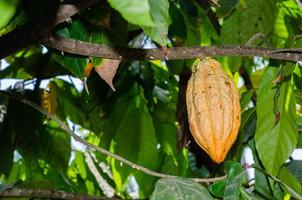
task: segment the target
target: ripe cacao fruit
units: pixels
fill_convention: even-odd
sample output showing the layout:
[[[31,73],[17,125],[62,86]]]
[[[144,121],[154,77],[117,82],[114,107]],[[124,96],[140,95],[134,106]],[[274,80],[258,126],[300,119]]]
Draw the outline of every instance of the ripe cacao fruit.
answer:
[[[238,130],[240,126],[240,120],[241,116],[239,96],[235,85],[232,79],[228,77],[228,76],[221,67],[220,63],[211,58],[205,58],[207,59],[197,61],[194,66],[194,70],[187,86],[186,97],[188,116],[190,130],[195,140],[201,148],[205,150],[213,160],[217,163],[223,162],[228,152],[235,141],[238,134]]]

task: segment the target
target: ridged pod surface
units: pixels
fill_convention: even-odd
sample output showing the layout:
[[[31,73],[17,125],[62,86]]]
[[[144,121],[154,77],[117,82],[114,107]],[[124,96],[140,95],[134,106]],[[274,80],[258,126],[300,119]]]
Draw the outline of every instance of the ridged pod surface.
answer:
[[[213,160],[217,163],[223,162],[227,154],[237,137],[240,124],[241,113],[240,108],[240,99],[235,85],[232,79],[231,80],[221,67],[220,63],[211,58],[207,58],[201,61],[197,61],[195,64],[193,73],[188,83],[186,94],[186,98],[189,124],[192,135],[201,148],[205,150]]]

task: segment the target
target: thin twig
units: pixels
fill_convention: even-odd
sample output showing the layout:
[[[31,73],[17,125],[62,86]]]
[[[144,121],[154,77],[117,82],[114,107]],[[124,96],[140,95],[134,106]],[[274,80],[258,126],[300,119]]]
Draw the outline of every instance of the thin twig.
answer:
[[[115,191],[109,183],[102,177],[94,163],[94,162],[91,156],[88,152],[84,152],[85,160],[90,171],[93,175],[95,178],[98,184],[100,189],[102,190],[103,194],[107,197],[113,197],[115,195]]]
[[[8,96],[13,98],[33,108],[58,123],[58,124],[63,130],[77,141],[85,145],[90,148],[95,150],[105,155],[113,158],[133,168],[134,169],[144,172],[144,173],[155,177],[164,178],[177,178],[178,176],[171,175],[162,173],[156,172],[132,162],[120,156],[110,152],[105,149],[102,148],[88,142],[84,139],[83,139],[70,130],[68,126],[57,117],[48,112],[44,110],[39,106],[33,102],[19,95],[9,92],[1,90],[0,89],[0,94]],[[228,176],[224,176],[211,178],[186,178],[195,182],[204,183],[214,182],[217,181],[225,179]]]
[[[73,200],[109,200],[109,199],[113,200],[117,200],[120,198],[114,197],[109,197],[111,198],[105,197],[101,197],[82,195],[77,193],[73,193],[59,190],[53,190],[37,189],[17,188],[16,189],[15,187],[5,191],[1,194],[0,193],[0,197],[13,198],[27,197],[44,198],[58,199]]]
[[[167,48],[165,52],[160,48],[149,49],[131,48],[125,48],[113,47],[105,46],[87,42],[59,37],[50,37],[42,42],[49,47],[62,51],[74,54],[86,56],[100,57],[110,59],[118,59],[147,60],[164,60],[168,57],[169,60],[180,59],[189,59],[202,57],[209,56],[253,56],[266,57],[275,59],[279,60],[296,61],[302,61],[302,53],[296,49],[292,52],[287,49],[285,53],[280,49],[270,49],[261,47],[239,46],[207,46],[185,47],[181,47]]]

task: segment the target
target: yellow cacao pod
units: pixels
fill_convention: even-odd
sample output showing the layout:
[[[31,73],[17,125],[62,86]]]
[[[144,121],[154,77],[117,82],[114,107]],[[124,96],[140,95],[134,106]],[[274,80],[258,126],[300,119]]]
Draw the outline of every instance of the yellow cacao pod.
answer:
[[[195,140],[201,148],[205,150],[213,160],[217,163],[223,162],[228,152],[235,141],[238,134],[238,130],[240,126],[240,120],[241,116],[239,96],[235,85],[232,79],[231,80],[221,67],[220,63],[215,60],[210,58],[207,58],[201,61],[197,61],[195,64],[193,73],[188,83],[186,94],[186,98],[189,124],[190,130]]]

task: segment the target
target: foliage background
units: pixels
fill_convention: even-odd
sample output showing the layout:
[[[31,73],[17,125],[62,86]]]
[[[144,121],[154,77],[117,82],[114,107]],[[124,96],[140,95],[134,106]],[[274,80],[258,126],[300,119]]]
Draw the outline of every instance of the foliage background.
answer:
[[[115,190],[115,195],[124,198],[135,198],[172,199],[181,196],[185,199],[207,199],[214,198],[237,199],[275,199],[302,198],[302,162],[291,157],[293,150],[302,147],[301,124],[301,104],[302,84],[301,63],[296,63],[257,57],[216,57],[238,86],[241,97],[242,122],[238,138],[223,165],[215,165],[209,158],[193,141],[188,130],[184,97],[186,84],[194,60],[139,61],[122,60],[114,79],[115,92],[100,78],[97,72],[104,66],[104,59],[72,55],[39,45],[34,45],[8,56],[5,60],[10,65],[0,71],[1,81],[10,78],[19,80],[18,84],[6,89],[32,100],[65,122],[77,133],[90,142],[155,171],[185,177],[212,177],[227,174],[228,179],[210,184],[201,185],[185,179],[159,179],[135,170],[115,160],[93,151],[85,154],[85,147],[75,145],[74,141],[64,133],[56,123],[18,101],[1,96],[0,122],[0,181],[2,188],[7,185],[19,187],[61,190],[92,195],[104,195],[104,188],[100,187],[89,161],[89,155],[105,183]],[[54,33],[63,37],[112,46],[145,48],[158,47],[229,45],[242,45],[285,48],[301,48],[302,16],[301,1],[295,0],[219,0],[219,7],[209,1],[195,0],[151,0],[110,0],[106,1],[102,0],[72,18],[72,21],[61,24],[55,28]],[[45,2],[36,1],[2,0],[0,4],[0,35],[4,35],[13,30],[18,26],[32,20],[39,10],[47,9],[48,4],[59,4],[59,1]],[[256,167],[254,179],[249,182],[246,178],[244,168],[240,163],[245,147],[250,147]],[[62,79],[62,76],[79,78],[88,89],[77,90],[72,79]],[[50,81],[46,88],[41,87],[41,82],[46,80]],[[33,85],[32,89],[27,88],[28,83]]]

